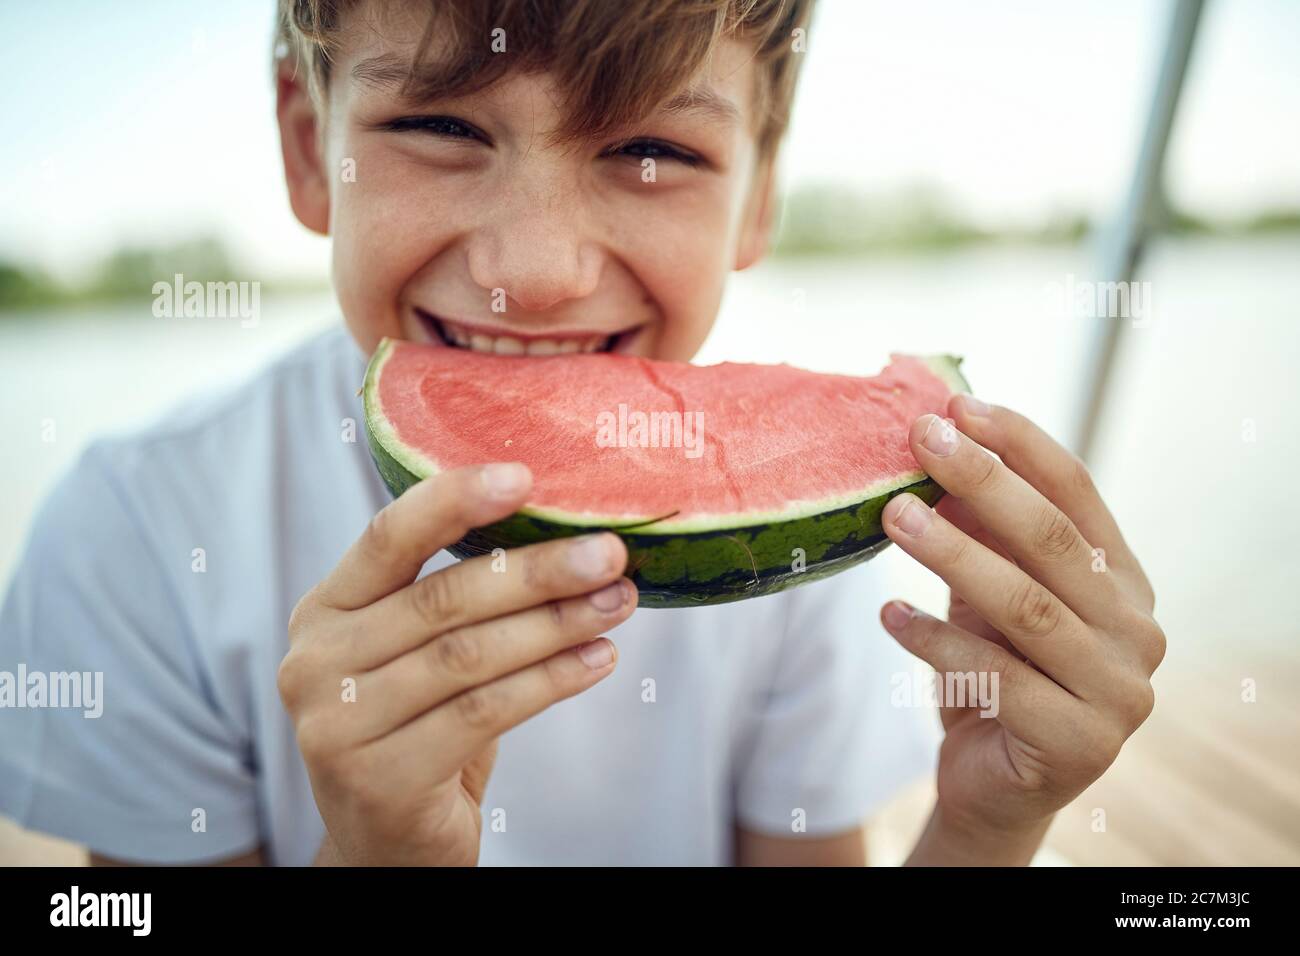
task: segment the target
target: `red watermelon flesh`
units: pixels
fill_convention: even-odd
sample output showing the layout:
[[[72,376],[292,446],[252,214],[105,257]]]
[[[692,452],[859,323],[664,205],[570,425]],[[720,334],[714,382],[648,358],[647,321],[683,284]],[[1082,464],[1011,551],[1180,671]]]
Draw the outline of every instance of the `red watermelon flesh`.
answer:
[[[887,369],[870,378],[813,373],[785,365],[724,364],[700,366],[612,354],[512,357],[404,342],[386,342],[369,424],[378,419],[411,459],[404,464],[420,474],[493,461],[521,461],[530,467],[536,479],[528,510],[554,518],[613,524],[658,519],[655,529],[726,528],[818,514],[924,476],[906,441],[911,422],[926,412],[944,415],[950,394],[965,387],[953,358],[894,355]],[[637,412],[650,419],[660,412],[658,435],[638,426]]]

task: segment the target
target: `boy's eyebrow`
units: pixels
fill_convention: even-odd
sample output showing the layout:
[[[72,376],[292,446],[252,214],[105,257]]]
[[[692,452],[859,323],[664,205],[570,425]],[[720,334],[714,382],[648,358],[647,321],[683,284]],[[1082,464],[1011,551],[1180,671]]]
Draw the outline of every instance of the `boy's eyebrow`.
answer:
[[[352,74],[355,79],[373,86],[389,86],[404,83],[411,77],[410,63],[392,54],[383,54],[363,60],[353,67]]]
[[[685,90],[667,101],[660,109],[665,113],[703,112],[719,122],[734,125],[741,120],[741,112],[733,101],[708,87],[698,87]]]

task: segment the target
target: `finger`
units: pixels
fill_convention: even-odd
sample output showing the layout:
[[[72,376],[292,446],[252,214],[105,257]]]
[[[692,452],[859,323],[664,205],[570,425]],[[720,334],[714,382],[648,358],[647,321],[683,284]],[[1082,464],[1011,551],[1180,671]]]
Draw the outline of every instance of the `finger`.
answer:
[[[618,653],[609,638],[601,637],[464,693],[427,712],[371,745],[381,765],[389,761],[410,762],[412,755],[429,755],[420,769],[421,779],[431,787],[461,768],[490,741],[560,701],[585,691],[614,671]]]
[[[881,621],[902,647],[936,669],[936,690],[941,708],[948,711],[945,727],[956,715],[956,709],[972,706],[998,720],[1008,731],[1035,747],[1048,748],[1060,736],[1057,726],[1081,715],[1083,704],[1004,649],[936,619],[901,601],[891,601],[882,607]]]
[[[565,649],[586,642],[625,621],[636,608],[636,587],[623,577],[589,595],[552,602],[448,632],[358,678],[357,699],[364,721],[358,730],[364,742],[381,736],[463,692],[544,660]]]
[[[934,507],[936,512],[946,518],[956,527],[1009,561],[1014,563],[1014,559],[1000,542],[984,527],[959,498],[952,494],[945,494]]]
[[[1072,609],[1082,620],[1108,624],[1123,600],[1113,576],[1094,573],[1093,550],[1067,515],[1021,477],[950,423],[934,415],[924,415],[913,424],[910,436],[913,452],[924,469],[950,493],[961,499],[965,508],[1003,545],[1014,561]]]
[[[950,521],[957,528],[1009,562],[1015,561],[997,539],[983,527],[956,496],[947,494],[934,507],[935,512]],[[960,595],[949,589],[949,610],[947,620],[962,629],[1014,651],[1014,646],[990,624],[979,617]]]
[[[504,552],[504,566],[493,555],[484,555],[461,562],[428,575],[366,609],[356,624],[348,657],[365,670],[378,667],[425,644],[433,637],[469,625],[561,599],[593,592],[620,578],[627,564],[626,546],[616,534],[600,533],[544,542]]]
[[[993,626],[982,619],[968,603],[958,594],[950,589],[947,621],[975,635],[994,642],[1013,652],[1015,651],[1014,645]]]
[[[947,494],[934,507],[935,512],[950,521],[954,526],[1008,561],[1014,563],[1014,559],[989,531],[983,527],[956,496]],[[962,629],[1014,651],[1013,645],[991,625],[978,616],[959,594],[950,590],[948,621]]]
[[[890,500],[882,513],[883,528],[892,541],[946,581],[980,617],[1006,636],[1020,653],[1032,659],[1052,679],[1077,695],[1089,699],[1099,695],[1102,677],[1095,673],[1102,649],[1097,640],[1069,609],[1039,582],[954,527],[913,494],[901,494]]]
[[[1069,517],[1090,545],[1104,550],[1107,562],[1114,567],[1140,571],[1140,566],[1124,539],[1117,523],[1098,491],[1087,468],[1081,460],[1058,443],[1032,421],[1011,410],[963,398],[950,402],[949,410],[963,432],[981,445],[998,454],[1007,467],[1022,477]]]
[[[317,588],[317,599],[327,606],[346,611],[364,607],[412,582],[431,555],[461,539],[471,528],[488,524],[512,514],[523,504],[531,488],[532,476],[524,465],[515,462],[463,468],[444,472],[419,482],[378,512],[328,577]]]

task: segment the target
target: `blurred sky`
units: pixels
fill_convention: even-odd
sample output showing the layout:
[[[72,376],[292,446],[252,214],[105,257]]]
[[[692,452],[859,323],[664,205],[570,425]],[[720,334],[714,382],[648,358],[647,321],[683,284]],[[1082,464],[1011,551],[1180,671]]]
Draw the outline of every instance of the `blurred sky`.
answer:
[[[0,256],[43,265],[70,279],[121,242],[163,242],[212,231],[228,241],[239,260],[263,276],[324,274],[327,245],[300,229],[289,213],[281,179],[269,73],[272,0],[227,0],[215,5],[143,0],[108,4],[87,0],[0,4]],[[787,181],[836,180],[879,194],[920,182],[938,186],[982,225],[1031,224],[1060,209],[1104,215],[1123,188],[1155,70],[1169,0],[1097,0],[1084,4],[934,0],[911,4],[824,0],[809,40],[808,61],[784,165]],[[1209,0],[1170,157],[1169,186],[1175,201],[1197,213],[1226,217],[1300,203],[1300,2],[1291,0]]]

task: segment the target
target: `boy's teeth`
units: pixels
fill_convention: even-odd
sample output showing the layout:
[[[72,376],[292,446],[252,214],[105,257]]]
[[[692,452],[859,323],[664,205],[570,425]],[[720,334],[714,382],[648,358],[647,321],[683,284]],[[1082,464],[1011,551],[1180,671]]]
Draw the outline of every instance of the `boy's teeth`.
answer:
[[[569,338],[560,340],[544,339],[523,340],[512,336],[491,336],[480,333],[471,333],[459,326],[443,322],[442,327],[446,337],[458,346],[478,352],[508,355],[526,355],[545,356],[549,355],[596,352],[608,341],[608,337],[598,336],[582,339]]]

